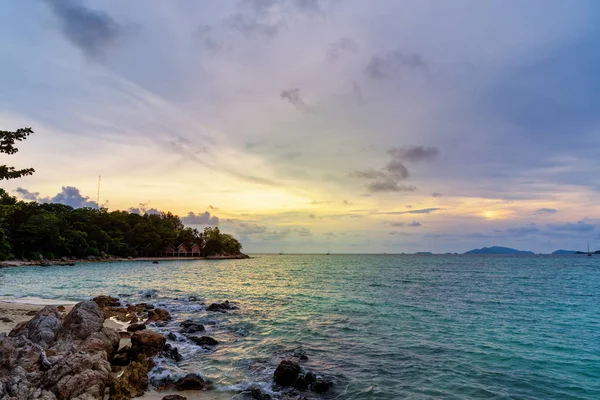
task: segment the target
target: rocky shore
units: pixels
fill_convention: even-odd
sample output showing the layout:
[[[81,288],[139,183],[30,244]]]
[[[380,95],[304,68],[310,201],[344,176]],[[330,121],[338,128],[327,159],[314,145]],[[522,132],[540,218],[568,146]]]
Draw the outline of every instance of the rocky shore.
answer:
[[[204,325],[191,319],[176,322],[168,310],[147,303],[129,304],[111,296],[98,296],[91,300],[80,302],[70,308],[62,306],[47,306],[36,312],[29,311],[30,319],[21,321],[8,333],[0,333],[0,400],[81,400],[104,399],[125,400],[141,396],[150,390],[152,399],[177,400],[197,398],[195,394],[208,393],[214,388],[213,383],[197,371],[181,376],[164,375],[159,378],[149,372],[159,369],[158,360],[169,359],[176,363],[184,361],[177,346],[183,341],[208,349],[215,349],[221,341],[208,335]],[[303,355],[283,359],[274,371],[269,393],[259,386],[246,387],[233,398],[242,399],[286,399],[303,400],[321,397],[331,391],[334,382],[302,367],[307,358]],[[207,313],[223,313],[236,312],[238,305],[227,301],[208,304],[205,309]],[[156,329],[169,327],[168,334],[162,334]]]

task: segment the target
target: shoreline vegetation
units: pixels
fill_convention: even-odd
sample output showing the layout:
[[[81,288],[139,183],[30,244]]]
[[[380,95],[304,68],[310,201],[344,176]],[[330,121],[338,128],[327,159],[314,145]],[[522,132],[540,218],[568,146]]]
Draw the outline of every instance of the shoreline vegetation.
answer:
[[[236,259],[249,257],[241,252],[242,244],[230,234],[222,233],[218,227],[206,226],[202,232],[197,229],[185,226],[179,217],[169,212],[140,214],[136,212],[120,211],[110,211],[102,207],[92,207],[74,208],[65,204],[22,201],[0,189],[0,261],[13,260],[28,260],[12,262],[21,265],[38,265],[71,264],[78,261],[118,261],[135,259],[142,260],[189,259]]]

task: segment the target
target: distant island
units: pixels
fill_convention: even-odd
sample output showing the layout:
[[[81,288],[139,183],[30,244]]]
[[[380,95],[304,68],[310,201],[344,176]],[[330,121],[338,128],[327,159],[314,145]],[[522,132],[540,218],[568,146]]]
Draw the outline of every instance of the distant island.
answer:
[[[529,251],[522,251],[511,248],[496,246],[490,247],[484,247],[480,249],[474,249],[466,252],[463,254],[480,255],[533,255],[536,253]]]
[[[579,254],[583,254],[583,252],[579,252],[574,250],[564,250],[560,249],[562,250],[557,250],[551,253],[553,255],[566,255]]]

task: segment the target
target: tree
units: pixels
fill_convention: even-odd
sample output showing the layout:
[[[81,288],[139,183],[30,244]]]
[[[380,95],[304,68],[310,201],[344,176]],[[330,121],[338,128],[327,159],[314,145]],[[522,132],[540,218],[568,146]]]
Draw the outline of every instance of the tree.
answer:
[[[14,131],[0,131],[0,153],[4,153],[10,155],[17,153],[18,149],[14,146],[16,141],[23,141],[33,132],[31,128],[21,128]],[[27,168],[18,170],[14,167],[10,167],[6,165],[0,165],[0,180],[6,180],[18,178],[24,176],[31,175],[36,171],[32,168]]]

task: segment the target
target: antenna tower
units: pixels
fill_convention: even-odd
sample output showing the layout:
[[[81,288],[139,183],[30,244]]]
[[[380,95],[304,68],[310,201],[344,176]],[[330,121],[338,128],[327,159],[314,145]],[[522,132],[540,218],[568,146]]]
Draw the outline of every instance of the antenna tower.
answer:
[[[101,179],[101,175],[99,175],[98,177],[98,181],[97,198],[97,207],[99,210],[100,206],[99,204],[100,198],[100,189]]]

